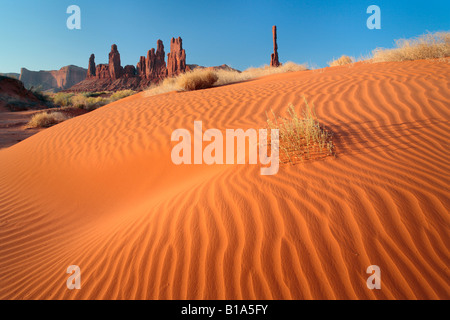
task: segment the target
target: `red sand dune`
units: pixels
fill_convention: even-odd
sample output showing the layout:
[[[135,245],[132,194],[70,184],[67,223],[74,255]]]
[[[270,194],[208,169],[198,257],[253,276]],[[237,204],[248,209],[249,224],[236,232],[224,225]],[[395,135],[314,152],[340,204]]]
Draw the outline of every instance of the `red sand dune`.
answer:
[[[194,92],[172,93],[149,97],[142,93],[114,103],[41,132],[12,147],[0,151],[0,299],[370,299],[450,299],[450,293],[450,214],[450,64],[434,60],[396,63],[364,64],[269,76],[257,80]],[[277,176],[260,176],[260,165],[173,165],[170,156],[172,131],[178,128],[192,129],[194,120],[203,120],[203,128],[262,128],[265,124],[265,111],[284,112],[290,102],[299,107],[303,96],[315,104],[318,118],[335,132],[338,157],[304,164],[281,166]],[[374,264],[381,267],[382,290],[368,290],[366,268]],[[81,290],[68,290],[66,268],[73,263],[81,268]]]

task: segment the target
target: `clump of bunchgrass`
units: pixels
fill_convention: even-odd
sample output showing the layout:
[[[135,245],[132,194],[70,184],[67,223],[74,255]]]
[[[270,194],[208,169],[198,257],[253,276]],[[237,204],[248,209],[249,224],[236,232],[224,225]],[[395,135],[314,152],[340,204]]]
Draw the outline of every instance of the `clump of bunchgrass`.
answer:
[[[219,78],[216,73],[212,70],[208,69],[199,69],[185,73],[180,74],[178,77],[177,83],[180,88],[185,91],[190,91],[211,88],[214,84]]]
[[[310,106],[304,96],[305,107],[299,116],[297,112],[292,104],[288,105],[287,118],[279,117],[272,111],[272,119],[266,112],[268,129],[279,129],[279,135],[280,163],[296,163],[300,161],[319,159],[324,157],[334,155],[335,148],[332,139],[332,133],[324,128],[319,122],[315,113],[314,105]]]
[[[395,41],[396,45],[396,48],[390,49],[378,48],[372,51],[372,55],[371,62],[409,61],[423,59],[433,59],[437,58],[441,59],[450,56],[450,32],[436,32],[434,33],[428,33],[412,39],[400,39]]]
[[[45,112],[34,114],[31,119],[27,124],[26,128],[46,128],[54,125],[69,119],[70,117],[61,112],[53,112],[49,113]]]
[[[353,63],[355,62],[355,59],[351,57],[344,55],[339,58],[330,62],[328,62],[328,65],[331,67],[337,66],[341,66]]]

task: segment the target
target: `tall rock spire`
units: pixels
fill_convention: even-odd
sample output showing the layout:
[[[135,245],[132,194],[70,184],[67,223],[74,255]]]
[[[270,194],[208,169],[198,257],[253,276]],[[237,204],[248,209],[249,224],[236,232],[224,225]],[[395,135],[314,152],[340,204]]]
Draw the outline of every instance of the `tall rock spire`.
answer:
[[[278,27],[274,26],[272,28],[273,37],[274,53],[271,54],[271,61],[270,66],[274,67],[278,67],[281,65],[279,61],[278,55],[277,36],[277,28]]]

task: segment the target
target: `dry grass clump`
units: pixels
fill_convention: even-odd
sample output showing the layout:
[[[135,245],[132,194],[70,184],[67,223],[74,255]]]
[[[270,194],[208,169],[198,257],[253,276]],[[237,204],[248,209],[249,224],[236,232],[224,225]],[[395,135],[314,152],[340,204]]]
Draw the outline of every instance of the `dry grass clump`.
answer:
[[[438,32],[434,33],[428,33],[412,39],[402,39],[396,40],[396,48],[390,49],[378,48],[372,51],[372,62],[408,61],[413,60],[425,59],[444,58],[450,56],[450,32]]]
[[[70,117],[66,116],[64,113],[60,112],[53,112],[49,113],[45,112],[41,112],[34,115],[31,119],[27,124],[26,128],[46,128],[54,125],[69,119]]]
[[[279,129],[279,137],[280,163],[296,163],[300,161],[310,160],[322,158],[327,156],[334,155],[334,145],[332,139],[332,133],[326,130],[318,121],[314,110],[314,104],[311,108],[304,97],[305,107],[300,117],[291,103],[288,107],[288,118],[277,117],[272,110],[273,120],[267,114],[267,124],[270,129]]]
[[[337,66],[341,66],[353,63],[355,62],[355,59],[351,57],[344,55],[343,54],[340,58],[332,61],[328,62],[328,65],[331,67]]]
[[[147,97],[172,91],[186,91],[210,88],[214,86],[218,86],[245,81],[268,75],[274,74],[307,70],[306,65],[300,65],[292,62],[288,62],[279,67],[264,66],[259,68],[249,68],[243,72],[220,69],[216,70],[208,69],[195,69],[187,73],[181,74],[174,78],[168,78],[156,85],[149,87],[146,92]]]
[[[207,69],[200,69],[181,74],[177,78],[177,84],[181,89],[185,91],[190,91],[211,88],[214,84],[219,78],[217,74],[213,70]]]

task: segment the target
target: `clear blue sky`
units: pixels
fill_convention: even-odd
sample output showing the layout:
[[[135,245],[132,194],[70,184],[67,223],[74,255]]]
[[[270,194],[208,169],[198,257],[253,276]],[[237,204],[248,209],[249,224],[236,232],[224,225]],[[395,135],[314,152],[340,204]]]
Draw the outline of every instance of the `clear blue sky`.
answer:
[[[136,65],[141,55],[146,55],[147,50],[156,46],[157,39],[164,40],[166,55],[169,51],[171,37],[182,36],[187,55],[187,63],[208,66],[226,64],[241,70],[251,66],[259,66],[269,63],[272,50],[271,26],[277,24],[280,61],[306,62],[315,67],[324,67],[328,61],[343,54],[359,57],[367,54],[376,47],[392,47],[395,39],[419,35],[428,31],[450,31],[450,0],[409,1],[397,0],[294,1],[240,0],[217,1],[213,0],[180,1],[164,0],[151,1],[137,0],[120,1],[40,0],[0,0],[0,72],[20,72],[21,66],[33,70],[52,70],[71,64],[86,67],[91,53],[95,54],[97,63],[106,63],[111,44],[116,43],[121,54],[122,65],[131,64]],[[81,7],[81,30],[69,30],[66,26],[67,15],[66,10],[71,3]],[[381,30],[369,30],[366,26],[367,15],[366,10],[371,3],[381,7]]]

